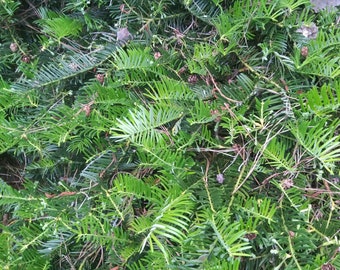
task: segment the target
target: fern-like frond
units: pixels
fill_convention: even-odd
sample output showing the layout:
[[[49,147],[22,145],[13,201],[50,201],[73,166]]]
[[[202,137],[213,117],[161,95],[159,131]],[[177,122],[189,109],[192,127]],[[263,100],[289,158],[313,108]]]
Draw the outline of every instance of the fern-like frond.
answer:
[[[85,168],[81,171],[80,176],[88,180],[95,182],[100,181],[98,180],[102,178],[106,175],[112,173],[114,167],[112,166],[116,161],[117,163],[116,156],[111,150],[105,150],[107,151],[102,152],[91,158]],[[91,144],[91,142],[88,143]]]
[[[172,108],[161,106],[151,106],[148,108],[142,107],[144,106],[140,106],[134,110],[130,110],[128,116],[118,119],[116,126],[111,128],[112,132],[112,138],[119,141],[126,140],[130,141],[137,144],[141,145],[145,144],[149,142],[153,142],[157,143],[165,138],[164,132],[162,131],[161,127],[170,123],[175,120],[179,119],[183,114],[183,109],[179,107],[170,107]]]
[[[112,225],[109,221],[107,217],[100,217],[101,213],[100,215],[94,208],[93,211],[88,213],[87,215],[82,218],[77,222],[74,223],[75,227],[72,231],[76,236],[77,240],[89,241],[97,244],[103,246],[107,246],[107,247],[111,246],[114,240],[111,234],[114,229]]]
[[[294,56],[294,62],[298,72],[302,74],[309,74],[320,77],[324,77],[333,79],[337,78],[340,74],[340,57],[335,53],[340,43],[340,35],[335,33],[329,34],[322,31],[319,31],[316,39],[311,41],[309,45],[308,53],[308,57],[302,60],[298,48]]]
[[[290,142],[284,139],[280,139],[276,137],[274,137],[265,148],[263,152],[264,158],[266,158],[268,163],[276,168],[282,168],[290,172],[292,172],[296,171],[294,158],[290,152],[290,149],[286,149],[288,144],[289,146]]]
[[[154,58],[151,54],[150,50],[139,46],[132,47],[130,48],[126,50],[122,49],[118,49],[114,56],[114,60],[112,62],[112,66],[116,69],[115,76],[122,78],[127,83],[136,84],[143,83],[147,84],[160,77],[162,77],[165,71],[163,70],[162,66],[157,63]]]
[[[170,197],[164,201],[164,203],[152,208],[151,216],[140,217],[134,220],[134,221],[131,225],[135,233],[144,235],[140,248],[141,252],[147,247],[153,250],[157,247],[164,255],[165,259],[169,262],[169,247],[163,240],[168,239],[174,244],[181,244],[185,236],[185,231],[187,231],[190,219],[188,216],[191,212],[194,204],[189,193],[183,193],[177,197]]]
[[[134,177],[130,175],[124,174],[120,174],[114,181],[114,186],[113,188],[115,192],[121,196],[134,196],[135,198],[148,200],[152,204],[157,204],[161,201],[162,197],[167,196],[166,192],[155,186],[151,186],[147,184],[141,180]]]
[[[164,77],[161,81],[155,81],[150,84],[150,90],[144,95],[146,96],[152,99],[152,100],[161,104],[168,104],[173,102],[182,104],[184,102],[192,102],[196,98],[196,94],[191,90],[187,84],[181,81],[176,80]]]
[[[291,124],[290,129],[293,134],[298,142],[308,153],[312,158],[317,160],[320,164],[324,168],[331,173],[333,173],[335,168],[335,163],[340,161],[340,139],[339,135],[334,135],[339,125],[339,121],[335,121],[328,123],[324,120],[319,122],[311,121],[302,121]]]
[[[300,106],[304,113],[308,114],[310,113],[316,115],[317,117],[324,118],[330,117],[331,115],[339,110],[340,102],[340,81],[335,81],[334,84],[325,84],[319,88],[315,86],[307,92],[300,96]]]
[[[34,202],[38,202],[39,200],[38,198],[32,197],[33,196],[29,197],[24,196],[18,191],[14,189],[10,186],[0,179],[0,205],[16,205],[14,204],[22,205],[26,204],[29,202],[33,203]]]
[[[10,1],[3,1],[2,5],[0,7],[0,22],[5,22],[5,20],[12,17],[17,9],[18,9],[21,4],[20,2]]]
[[[46,256],[50,255],[52,253],[63,249],[63,247],[74,235],[70,232],[63,232],[59,234],[58,234],[56,238],[45,241],[41,244],[41,248],[38,250],[40,254],[42,254]]]
[[[189,110],[190,110],[190,117],[188,117],[187,121],[192,125],[206,123],[212,122],[215,119],[219,117],[219,115],[214,115],[210,112],[213,110],[215,104],[207,104],[200,100],[196,100],[195,102]]]
[[[148,167],[152,165],[161,170],[167,171],[169,173],[174,174],[178,177],[183,176],[191,172],[191,167],[194,165],[193,160],[190,156],[186,156],[183,152],[170,149],[166,142],[159,142],[157,147],[150,145],[144,145],[143,150],[138,153],[138,156],[140,160],[140,167]]]
[[[204,21],[210,24],[211,23],[211,19],[215,17],[220,13],[220,9],[219,7],[214,1],[210,0],[206,1],[202,0],[186,0],[188,1],[184,1],[185,6],[191,14],[203,21]]]
[[[122,70],[137,69],[149,69],[155,66],[155,63],[149,49],[143,49],[138,47],[134,48],[133,47],[126,50],[122,49],[120,49],[116,52],[115,59],[113,63],[113,64],[117,69],[118,71]]]
[[[276,210],[277,206],[270,200],[266,198],[262,199],[257,199],[253,198],[246,201],[244,205],[240,210],[240,211],[244,211],[249,216],[247,217],[253,219],[251,228],[247,228],[255,230],[257,225],[258,226],[260,222],[265,222],[269,224],[272,222],[275,222],[274,217]],[[247,224],[249,224],[249,220],[246,220]]]
[[[69,36],[77,36],[81,30],[82,29],[82,25],[80,21],[71,18],[67,16],[59,16],[55,18],[52,18],[42,19],[36,22],[43,28],[43,32],[50,35],[54,36],[59,41],[63,38]]]
[[[207,219],[207,223],[212,229],[216,238],[224,253],[220,253],[220,256],[227,258],[233,258],[239,256],[245,257],[252,256],[245,251],[250,250],[251,246],[243,238],[246,233],[243,229],[240,228],[240,224],[237,222],[229,223],[224,211],[220,211],[216,214],[208,214]]]
[[[37,71],[34,77],[30,79],[24,77],[20,79],[12,85],[12,90],[22,92],[28,91],[34,89],[39,89],[74,77],[89,71],[100,65],[111,57],[112,53],[116,50],[117,46],[111,44],[96,50],[89,53],[78,53],[70,56],[65,59],[57,61],[53,63],[47,64],[43,64],[41,68]]]

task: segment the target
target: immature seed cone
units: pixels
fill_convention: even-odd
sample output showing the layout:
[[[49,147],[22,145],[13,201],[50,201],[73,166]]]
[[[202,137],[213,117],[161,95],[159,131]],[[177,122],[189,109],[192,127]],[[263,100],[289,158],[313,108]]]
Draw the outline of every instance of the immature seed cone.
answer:
[[[325,263],[327,264],[323,264],[321,268],[323,270],[336,270],[336,268],[332,265],[329,263]]]
[[[162,56],[160,52],[155,52],[154,55],[155,60],[159,59],[159,58]]]
[[[23,62],[28,63],[32,60],[31,59],[30,56],[26,55],[23,55],[21,59]]]
[[[252,240],[256,238],[258,236],[254,233],[247,233],[245,236],[247,239]]]
[[[15,43],[11,43],[10,45],[10,49],[12,52],[16,52],[18,49],[18,45]]]
[[[193,74],[195,75],[190,75],[188,78],[188,82],[192,84],[195,84],[198,80],[198,79],[197,75]]]
[[[308,47],[304,46],[301,48],[301,54],[303,57],[307,57],[308,55]]]
[[[95,76],[98,81],[102,84],[104,83],[105,75],[100,73],[97,73],[99,74],[95,74],[97,75]]]

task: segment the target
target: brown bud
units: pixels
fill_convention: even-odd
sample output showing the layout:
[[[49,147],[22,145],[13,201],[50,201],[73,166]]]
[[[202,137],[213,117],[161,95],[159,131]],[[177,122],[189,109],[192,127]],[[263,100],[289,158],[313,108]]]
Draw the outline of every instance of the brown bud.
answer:
[[[28,63],[32,60],[31,59],[30,56],[26,55],[23,55],[21,59],[23,62]]]
[[[95,74],[97,75],[95,76],[98,81],[102,84],[104,83],[105,75],[100,73],[97,73],[99,74]]]
[[[301,49],[301,54],[303,57],[307,57],[308,55],[308,47],[307,46],[303,46]]]
[[[91,104],[87,104],[83,106],[83,112],[84,110],[87,117],[90,115],[91,111]]]
[[[332,265],[329,263],[325,263],[327,264],[323,264],[321,268],[323,270],[336,270],[336,268]]]
[[[188,78],[188,82],[194,84],[198,81],[198,79],[197,75],[193,74],[195,75],[190,75]]]
[[[290,189],[294,184],[293,180],[288,178],[283,180],[282,180],[281,184],[284,189]]]
[[[217,122],[219,122],[221,119],[221,115],[219,111],[220,110],[214,109],[216,110],[211,110],[210,112],[211,116],[215,117],[214,121]]]
[[[155,52],[154,55],[155,60],[159,59],[159,58],[162,56],[160,52]]]
[[[238,144],[234,144],[232,147],[233,150],[235,154],[239,154],[242,149],[242,146]]]
[[[253,233],[247,233],[245,236],[247,239],[252,240],[256,238],[257,236],[257,234]]]
[[[188,67],[184,66],[180,68],[178,72],[179,76],[180,75],[185,72],[186,72],[187,68]]]
[[[15,43],[11,43],[10,45],[10,49],[12,52],[16,52],[18,49],[18,45]]]

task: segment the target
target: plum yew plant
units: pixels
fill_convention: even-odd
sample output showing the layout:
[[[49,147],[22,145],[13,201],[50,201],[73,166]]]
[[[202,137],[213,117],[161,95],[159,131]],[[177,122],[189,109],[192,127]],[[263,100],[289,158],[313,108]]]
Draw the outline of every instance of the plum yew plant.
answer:
[[[0,263],[2,269],[231,269],[340,269],[339,240],[340,216],[340,129],[340,12],[336,9],[322,10],[316,14],[308,0],[161,0],[155,1],[133,0],[54,1],[30,0],[1,0],[0,5],[0,150]]]

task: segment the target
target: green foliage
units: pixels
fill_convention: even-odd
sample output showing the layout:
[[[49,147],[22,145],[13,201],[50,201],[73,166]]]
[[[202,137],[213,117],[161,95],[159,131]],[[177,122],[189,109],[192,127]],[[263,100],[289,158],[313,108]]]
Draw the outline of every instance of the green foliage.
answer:
[[[3,269],[306,269],[339,268],[339,176],[340,152],[339,117],[340,91],[338,10],[313,13],[308,0],[208,1],[199,0],[121,1],[19,1],[4,0],[0,6],[0,142],[0,262]],[[314,23],[319,27],[313,39],[302,30]]]
[[[82,26],[80,22],[76,20],[69,17],[60,15],[53,12],[49,12],[44,10],[40,10],[40,14],[39,14],[42,19],[41,19],[36,23],[42,27],[42,31],[48,35],[50,35],[57,39],[59,41],[63,38],[70,36],[77,36],[81,30]]]

